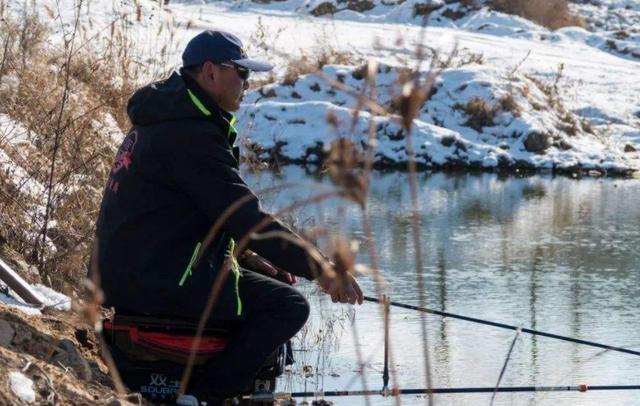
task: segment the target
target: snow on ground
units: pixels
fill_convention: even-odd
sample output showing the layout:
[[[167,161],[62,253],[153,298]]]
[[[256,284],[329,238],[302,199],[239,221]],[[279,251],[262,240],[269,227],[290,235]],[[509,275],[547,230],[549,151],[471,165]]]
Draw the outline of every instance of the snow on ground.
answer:
[[[44,285],[37,283],[29,286],[41,300],[44,307],[62,311],[71,311],[71,298]],[[4,282],[0,280],[0,303],[20,310],[29,315],[41,315],[39,307],[26,303],[19,298]],[[10,266],[0,259],[3,263],[4,268]]]
[[[0,292],[0,304],[15,308],[29,315],[41,315],[40,310],[36,307],[32,305],[26,304],[23,302],[16,299],[9,295]]]
[[[32,144],[31,140],[36,138],[31,131],[5,114],[0,113],[0,172],[3,178],[10,186],[8,190],[18,193],[22,199],[22,204],[25,211],[19,214],[12,214],[23,218],[15,218],[11,220],[22,222],[26,224],[43,218],[46,210],[46,187],[33,176],[33,167],[40,157],[36,147]],[[45,243],[54,250],[56,249],[48,236]],[[57,223],[53,220],[49,222],[51,228]]]
[[[24,402],[31,403],[35,402],[36,398],[35,392],[33,388],[34,384],[32,380],[20,372],[13,371],[9,373],[9,379],[12,392],[21,400]]]
[[[147,79],[180,64],[181,51],[188,40],[203,29],[218,28],[234,32],[244,40],[250,55],[272,61],[276,66],[274,80],[281,83],[291,62],[302,56],[323,53],[351,53],[354,66],[326,66],[323,71],[335,79],[338,70],[344,72],[348,85],[359,89],[360,82],[349,77],[362,60],[375,59],[392,70],[376,77],[381,98],[392,86],[397,68],[416,66],[415,50],[420,46],[426,47],[428,56],[424,68],[437,52],[444,58],[456,48],[462,62],[445,68],[437,82],[437,92],[422,108],[414,129],[414,146],[423,164],[434,167],[456,165],[479,167],[512,166],[564,169],[575,167],[607,171],[639,168],[640,116],[640,62],[635,55],[639,45],[640,0],[579,2],[570,8],[585,15],[588,29],[569,27],[553,32],[523,18],[492,11],[480,0],[475,7],[455,2],[406,0],[341,1],[291,0],[269,2],[237,1],[174,1],[161,9],[156,1],[139,1],[139,13],[133,1],[83,3],[80,19],[85,39],[99,32],[97,38],[83,46],[105,47],[111,22],[117,21],[129,42],[138,65],[147,67]],[[247,94],[239,115],[241,134],[245,142],[266,154],[297,162],[317,162],[325,146],[338,135],[349,134],[349,125],[336,131],[325,122],[329,111],[348,124],[355,101],[316,77],[300,77],[293,87],[271,84]],[[378,128],[377,163],[397,165],[407,159],[394,117],[372,117],[365,111],[360,115],[353,138],[362,141],[370,119]],[[52,40],[68,34],[73,22],[72,0],[45,0],[41,3],[62,16],[63,26],[57,18],[50,23],[57,33]],[[471,120],[467,105],[478,97],[494,114],[493,120]],[[511,93],[519,109],[507,112],[502,101]],[[316,82],[324,89],[318,93],[307,89]],[[428,14],[428,27],[425,33],[421,26],[424,14]],[[548,95],[550,88],[557,89],[557,97]],[[273,90],[277,97],[263,97]]]
[[[37,284],[31,287],[44,299],[44,306],[58,310],[65,311],[71,310],[71,299],[67,296],[52,289],[44,285],[40,284]]]
[[[40,284],[37,284],[32,287],[35,292],[39,293],[44,300],[44,306],[56,310],[67,311],[71,310],[71,299],[65,295]],[[0,304],[15,308],[29,315],[40,315],[41,313],[38,307],[26,303],[13,297],[12,295],[8,294],[11,291],[4,292],[0,291]]]
[[[31,287],[45,299],[44,306],[55,309],[56,310],[67,311],[71,310],[71,299],[63,294],[55,291],[43,285],[38,284]],[[40,315],[41,313],[38,307],[25,303],[20,300],[14,298],[13,296],[0,292],[0,304],[15,308],[29,315]]]
[[[0,113],[0,171],[9,179],[15,179],[15,187],[20,189],[22,193],[27,195],[34,200],[43,195],[45,190],[44,186],[30,175],[28,170],[20,164],[29,162],[29,153],[34,149],[31,143],[28,129],[5,114]]]

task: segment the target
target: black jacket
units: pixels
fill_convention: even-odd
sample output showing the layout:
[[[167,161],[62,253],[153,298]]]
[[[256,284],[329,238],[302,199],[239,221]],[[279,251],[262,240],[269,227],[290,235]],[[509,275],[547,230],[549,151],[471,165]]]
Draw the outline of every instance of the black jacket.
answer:
[[[218,108],[208,95],[186,74],[175,73],[166,80],[154,83],[137,91],[129,101],[128,112],[133,126],[118,151],[104,194],[97,226],[98,269],[106,305],[121,311],[197,319],[203,310],[212,285],[228,252],[231,237],[238,242],[251,227],[267,218],[270,222],[263,232],[279,231],[298,239],[290,230],[261,210],[259,203],[239,174],[237,149],[233,147],[236,134],[231,124],[232,116]],[[313,279],[320,268],[300,246],[282,238],[251,240],[249,248],[278,266],[296,275]],[[204,253],[203,260],[189,275],[185,275],[197,248],[215,221],[234,202],[246,196],[251,199],[229,217],[218,235]],[[232,273],[227,279],[214,313],[219,320],[242,317],[237,286],[236,275]],[[183,286],[178,286],[184,275]]]

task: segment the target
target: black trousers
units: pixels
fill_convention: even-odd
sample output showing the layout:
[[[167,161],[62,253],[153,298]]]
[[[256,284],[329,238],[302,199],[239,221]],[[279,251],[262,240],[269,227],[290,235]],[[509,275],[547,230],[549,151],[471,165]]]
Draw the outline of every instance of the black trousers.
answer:
[[[201,372],[192,378],[187,391],[197,396],[199,400],[215,404],[222,399],[240,394],[243,389],[252,385],[252,381],[268,356],[280,345],[295,335],[304,325],[309,315],[309,305],[305,298],[293,287],[269,277],[250,271],[242,270],[242,276],[240,280],[240,294],[246,319],[231,335],[228,347],[205,365]]]

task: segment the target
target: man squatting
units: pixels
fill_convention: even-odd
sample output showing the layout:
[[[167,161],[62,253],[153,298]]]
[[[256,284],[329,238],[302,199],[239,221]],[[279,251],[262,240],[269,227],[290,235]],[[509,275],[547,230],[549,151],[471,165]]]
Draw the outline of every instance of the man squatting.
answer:
[[[242,269],[234,266],[225,281],[210,320],[242,320],[233,332],[227,348],[208,362],[205,373],[190,379],[187,391],[212,404],[239,394],[253,378],[268,355],[298,332],[308,318],[309,304],[297,290],[290,286],[291,274],[317,281],[334,302],[362,304],[363,294],[352,275],[337,275],[330,265],[309,254],[300,237],[260,207],[259,201],[239,174],[239,148],[234,146],[237,134],[233,125],[236,118],[230,113],[238,110],[251,72],[264,72],[274,68],[269,64],[248,59],[238,38],[223,31],[203,31],[188,43],[182,55],[183,67],[168,78],[139,89],[128,101],[128,114],[133,125],[119,149],[105,190],[97,225],[97,265],[106,306],[115,308],[116,314],[150,315],[179,320],[199,320],[214,282],[234,245],[259,223],[267,224],[258,233],[269,234],[269,238],[251,238],[241,259]],[[231,212],[210,245],[203,249],[203,240],[212,226],[234,202],[245,202]],[[192,261],[197,255],[203,259],[195,267]],[[269,275],[279,274],[281,281]]]

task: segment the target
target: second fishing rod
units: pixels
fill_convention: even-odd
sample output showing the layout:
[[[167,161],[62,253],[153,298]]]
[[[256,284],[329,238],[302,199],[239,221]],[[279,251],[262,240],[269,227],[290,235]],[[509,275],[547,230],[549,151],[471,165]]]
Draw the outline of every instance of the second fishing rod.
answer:
[[[412,310],[466,321],[515,331],[519,330],[523,333],[546,337],[598,348],[606,350],[613,351],[640,356],[640,351],[633,350],[591,341],[546,332],[492,321],[441,311],[390,301],[387,303],[390,306]],[[380,303],[382,302],[376,298],[364,296],[364,300],[369,302]]]

